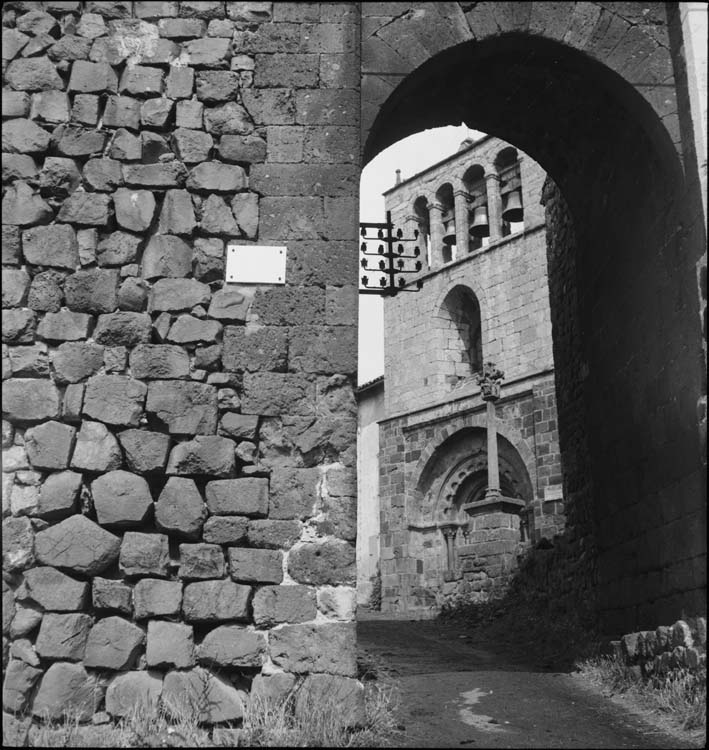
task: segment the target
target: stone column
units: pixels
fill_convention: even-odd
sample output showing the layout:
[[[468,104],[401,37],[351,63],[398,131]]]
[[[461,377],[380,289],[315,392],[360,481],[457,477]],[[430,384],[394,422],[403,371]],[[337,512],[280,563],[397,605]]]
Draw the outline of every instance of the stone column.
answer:
[[[488,210],[488,217],[490,228],[490,234],[489,241],[492,242],[502,238],[502,201],[500,191],[499,179],[496,174],[490,173],[485,176]]]
[[[482,372],[478,374],[477,380],[481,388],[481,395],[487,406],[487,436],[488,458],[488,485],[485,496],[485,500],[494,500],[500,497],[499,467],[496,422],[495,404],[500,396],[500,383],[505,374],[492,363],[487,361],[483,366]]]
[[[431,268],[440,267],[443,263],[443,232],[442,217],[444,210],[443,206],[438,203],[429,203],[429,223],[431,242]]]
[[[454,204],[456,235],[456,257],[459,259],[466,256],[469,251],[469,240],[468,227],[469,223],[468,200],[467,192],[458,189],[454,194]]]
[[[445,538],[447,555],[447,570],[452,571],[455,569],[455,538],[459,526],[452,524],[440,527]]]

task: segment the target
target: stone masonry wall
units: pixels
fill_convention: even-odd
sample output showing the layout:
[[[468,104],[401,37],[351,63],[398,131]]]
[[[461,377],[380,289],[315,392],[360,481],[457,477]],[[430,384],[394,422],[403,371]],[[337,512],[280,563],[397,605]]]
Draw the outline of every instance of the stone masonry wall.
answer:
[[[187,2],[4,2],[3,9],[2,257],[3,539],[3,709],[12,714],[54,719],[71,709],[87,720],[97,709],[119,718],[137,701],[160,698],[172,707],[206,694],[199,719],[209,724],[239,721],[251,695],[281,696],[299,684],[299,701],[337,694],[347,724],[362,718],[362,687],[355,677],[354,605],[356,512],[355,453],[356,291],[355,208],[358,174],[358,17],[351,3]],[[224,283],[225,242],[288,245],[285,287],[238,287]]]

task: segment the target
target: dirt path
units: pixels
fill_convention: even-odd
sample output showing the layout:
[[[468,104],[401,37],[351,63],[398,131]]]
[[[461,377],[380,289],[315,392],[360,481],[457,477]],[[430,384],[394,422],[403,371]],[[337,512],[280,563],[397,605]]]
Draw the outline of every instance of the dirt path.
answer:
[[[364,659],[380,665],[397,680],[401,695],[400,724],[405,728],[395,746],[405,747],[552,748],[689,748],[693,746],[643,724],[606,699],[582,688],[574,675],[546,670],[540,665],[526,664],[518,653],[496,654],[482,644],[476,644],[458,628],[433,621],[379,621],[358,622],[359,647]]]

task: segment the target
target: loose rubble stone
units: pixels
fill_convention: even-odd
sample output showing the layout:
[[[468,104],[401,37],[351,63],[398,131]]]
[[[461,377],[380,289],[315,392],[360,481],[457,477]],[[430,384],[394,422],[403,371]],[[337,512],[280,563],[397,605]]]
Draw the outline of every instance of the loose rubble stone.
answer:
[[[183,67],[171,66],[170,70],[165,80],[166,94],[170,99],[188,99],[192,95],[194,83],[194,69],[187,67]]]
[[[156,414],[159,419],[166,424],[170,433],[190,435],[197,434],[205,435],[214,434],[216,430],[217,412],[216,389],[212,386],[200,383],[176,381],[149,382],[146,406],[146,411]]]
[[[34,515],[49,522],[60,520],[74,513],[82,481],[81,475],[72,471],[64,471],[50,474],[41,487],[37,511]]]
[[[190,274],[192,266],[192,251],[185,241],[176,236],[158,234],[152,236],[143,254],[142,269],[142,278],[151,279],[168,276],[173,277],[183,277]]]
[[[221,136],[229,134],[242,135],[250,135],[254,129],[253,121],[247,110],[241,105],[232,102],[212,107],[206,107],[203,114],[205,130],[215,136]]]
[[[143,311],[147,305],[148,293],[148,287],[146,283],[140,279],[133,277],[129,277],[122,282],[118,292],[118,303],[119,309],[126,311],[139,312]]]
[[[30,344],[35,340],[36,317],[33,311],[27,310],[17,310],[9,309],[4,314],[2,318],[2,341],[6,344]],[[8,367],[8,373],[11,372],[11,367]],[[9,362],[9,356],[5,358]]]
[[[203,204],[200,225],[202,231],[209,234],[235,236],[239,231],[238,226],[230,209],[223,198],[217,195],[210,194]]]
[[[276,707],[282,705],[289,695],[292,695],[296,685],[297,677],[292,674],[284,672],[276,672],[269,675],[257,674],[252,681],[251,692],[251,698],[258,701],[265,707]]]
[[[124,129],[118,129],[114,134],[110,147],[108,150],[108,156],[113,159],[125,161],[136,160],[140,159],[142,155],[142,146],[141,139]],[[121,185],[123,182],[123,176],[121,176]]]
[[[172,162],[142,165],[136,164],[123,164],[122,168],[124,180],[127,185],[150,188],[175,188],[182,187],[187,176],[187,172],[183,164],[177,160]]]
[[[142,163],[151,164],[163,162],[168,154],[172,159],[173,153],[166,140],[163,136],[149,131],[143,130],[140,135],[142,147]]]
[[[19,639],[14,641],[10,647],[10,656],[19,659],[23,662],[33,667],[40,667],[40,661],[33,644],[29,639]]]
[[[20,638],[24,636],[28,636],[39,627],[43,614],[41,610],[33,606],[26,606],[18,605],[11,622],[10,631],[10,637],[15,638]]]
[[[71,120],[80,123],[91,126],[95,126],[98,122],[99,108],[99,97],[92,94],[75,94],[73,98],[73,104],[71,112]]]
[[[68,465],[73,447],[76,432],[75,428],[55,421],[50,421],[29,429],[25,433],[25,445],[30,462],[35,469],[51,470],[56,469],[65,469]]]
[[[118,346],[133,347],[141,343],[147,343],[150,339],[150,332],[152,323],[149,315],[141,313],[123,311],[99,316],[97,325],[93,335],[96,342],[108,346]]]
[[[191,475],[206,475],[220,477],[232,476],[235,470],[234,443],[230,439],[214,435],[203,436],[199,435],[192,440],[178,444],[172,449],[166,470],[166,474]]]
[[[319,587],[318,592],[318,608],[325,616],[339,620],[350,621],[354,620],[356,608],[356,591],[354,587],[338,586],[336,587]]]
[[[47,91],[33,94],[30,115],[31,119],[39,119],[46,122],[53,123],[68,122],[70,114],[70,107],[69,98],[66,93],[58,91]]]
[[[95,679],[89,675],[81,664],[61,662],[51,665],[42,678],[37,692],[32,703],[32,715],[49,720],[57,720],[63,717],[65,713],[76,715],[79,720],[88,721],[94,713],[101,697],[101,691]]]
[[[25,569],[31,566],[35,561],[34,548],[35,535],[29,519],[25,517],[9,518],[3,520],[2,533],[2,550],[3,568],[11,572]]]
[[[113,195],[117,223],[125,229],[135,232],[139,232],[149,229],[155,210],[155,201],[152,192],[144,190],[131,190],[124,188],[118,188]]]
[[[91,315],[66,311],[61,311],[56,313],[47,313],[40,322],[37,331],[37,336],[42,339],[53,342],[66,341],[75,341],[87,338],[91,319]]]
[[[2,264],[16,264],[20,262],[21,255],[20,246],[20,239],[19,228],[16,226],[2,225]]]
[[[112,716],[124,717],[130,715],[138,708],[150,710],[150,708],[156,709],[162,692],[163,679],[160,673],[152,670],[144,671],[132,671],[116,675],[108,685],[105,699],[106,711]]]
[[[38,505],[38,499],[39,495],[37,487],[33,486],[25,486],[14,484],[10,500],[10,511],[14,516],[27,515],[35,515]]]
[[[178,128],[183,128],[191,130],[200,130],[203,125],[203,117],[204,107],[201,102],[194,100],[177,101],[176,108],[176,124]]]
[[[145,641],[145,634],[143,630],[134,624],[118,616],[112,616],[98,621],[91,630],[87,639],[84,666],[103,669],[124,670],[129,669],[135,664],[141,647]]]
[[[148,667],[174,667],[180,669],[191,667],[195,665],[195,654],[193,629],[191,625],[155,620],[148,622],[146,657]]]
[[[254,621],[257,627],[265,627],[269,628],[282,623],[299,623],[315,619],[317,612],[314,589],[304,586],[264,586],[257,591],[253,600]]]
[[[233,580],[245,583],[269,583],[280,584],[283,578],[282,562],[284,554],[279,550],[265,550],[241,548],[234,548],[228,550],[230,576]]]
[[[26,154],[22,154],[2,153],[2,179],[3,183],[10,182],[19,179],[26,180],[35,178],[38,172],[38,168],[37,164],[33,158]]]
[[[71,194],[64,202],[57,216],[58,221],[85,226],[106,226],[109,220],[111,200],[109,196],[102,193],[77,192]]]
[[[57,22],[55,18],[49,14],[38,10],[32,10],[24,14],[17,19],[17,28],[20,32],[30,34],[36,36],[50,32],[57,26]]]
[[[52,140],[60,154],[67,157],[83,157],[101,154],[108,137],[108,133],[78,126],[61,124],[53,131]]]
[[[23,91],[13,91],[9,89],[4,89],[2,97],[2,118],[13,118],[18,117],[23,118],[29,116],[30,104],[31,100],[30,95]]]
[[[133,377],[143,379],[178,379],[187,378],[189,374],[189,356],[185,350],[180,347],[168,345],[139,344],[130,353],[130,366]]]
[[[99,610],[106,610],[117,611],[129,615],[133,613],[132,600],[132,588],[120,580],[106,579],[97,577],[92,580],[92,604],[94,609]]]
[[[231,204],[233,213],[243,236],[250,239],[255,239],[257,235],[259,224],[259,199],[257,193],[239,193],[233,197]]]
[[[136,65],[132,66],[128,65],[125,69],[121,77],[119,89],[121,93],[127,93],[132,95],[149,96],[157,96],[162,92],[163,71],[157,68]]]
[[[263,162],[266,157],[266,141],[261,137],[254,135],[243,136],[233,135],[225,135],[220,138],[218,149],[218,153],[221,159],[228,162],[236,162],[250,164],[256,162]]]
[[[35,311],[50,312],[59,312],[63,301],[63,287],[64,276],[60,273],[56,271],[46,271],[37,274],[32,280],[27,299],[27,306]]]
[[[263,663],[265,657],[266,643],[264,634],[236,625],[224,625],[214,629],[207,634],[197,650],[197,658],[200,663],[209,666],[223,668],[260,667]]]
[[[83,410],[84,415],[108,424],[119,425],[138,426],[143,410],[147,388],[144,383],[129,377],[118,375],[95,375],[88,380],[84,401]]]
[[[27,746],[28,742],[29,731],[32,725],[32,721],[31,717],[23,718],[19,718],[15,712],[6,714],[3,710],[2,718],[3,736],[3,744],[8,747],[23,747]]]
[[[166,340],[179,344],[210,343],[218,339],[222,330],[221,324],[213,320],[201,320],[190,315],[180,315],[170,329]]]
[[[290,551],[288,559],[288,572],[294,580],[304,583],[317,585],[330,584],[353,584],[355,580],[355,550],[352,545],[342,540],[330,540],[319,543],[308,543]]]
[[[196,224],[192,201],[189,193],[184,190],[168,190],[165,194],[159,220],[159,232],[166,235],[192,234]]]
[[[66,387],[62,405],[62,416],[65,422],[81,422],[81,412],[83,405],[83,401],[85,386],[82,384],[71,384]]]
[[[145,578],[138,581],[135,586],[133,592],[135,615],[135,619],[145,619],[149,617],[166,617],[179,615],[182,601],[182,583],[178,581],[169,581]]]
[[[324,705],[333,705],[338,707],[336,720],[342,727],[351,727],[362,726],[365,721],[365,710],[364,687],[359,680],[341,676],[322,674],[311,674],[306,676],[297,693],[295,707],[297,715],[306,716]]]
[[[59,417],[59,394],[52,381],[29,378],[13,378],[2,382],[2,392],[3,415],[13,421],[40,421]]]
[[[224,553],[219,545],[199,543],[200,544],[183,544],[179,545],[180,559],[180,567],[178,573],[180,578],[188,580],[222,578],[225,573],[225,566]]]
[[[64,61],[87,60],[91,46],[91,41],[75,34],[68,34],[57,41],[48,49],[47,53],[50,58],[55,61]]]
[[[87,471],[98,472],[104,472],[119,468],[122,462],[122,455],[116,439],[101,422],[83,421],[78,434],[71,462],[71,468]]]
[[[127,232],[119,231],[112,233],[100,241],[97,246],[96,255],[99,265],[103,267],[108,266],[122,266],[137,260],[138,256],[139,247],[142,241],[140,237]]]
[[[254,440],[257,438],[259,417],[255,415],[244,415],[230,412],[225,414],[220,418],[219,433],[237,440]]]
[[[148,484],[142,477],[122,470],[117,470],[106,473],[95,480],[91,485],[91,491],[98,522],[105,526],[111,526],[129,527],[142,524],[153,504]]]
[[[2,223],[7,225],[28,226],[49,222],[53,217],[53,212],[50,206],[38,195],[34,193],[32,189],[26,182],[19,180],[6,188],[2,204]]]
[[[165,485],[155,505],[155,518],[157,527],[161,530],[175,534],[188,539],[198,539],[204,522],[207,516],[207,509],[195,484],[191,479],[184,479],[171,477]]]
[[[286,625],[269,633],[269,654],[274,664],[289,672],[300,673],[324,673],[351,676],[356,675],[355,628],[354,623],[325,623]]]
[[[116,92],[118,87],[118,81],[115,71],[108,63],[94,63],[81,60],[73,62],[68,88],[69,92],[89,93]],[[52,86],[52,88],[61,88],[61,86]]]
[[[171,671],[166,676],[163,684],[162,701],[174,716],[184,716],[193,711],[195,706],[199,707],[198,719],[199,723],[216,724],[241,719],[244,712],[243,694],[226,681],[199,666],[189,671]]]
[[[37,681],[42,674],[42,670],[30,665],[19,659],[11,659],[7,665],[4,678],[2,698],[4,710],[18,715],[23,713],[26,708],[32,692]],[[7,743],[5,719],[6,714],[3,714],[3,744]]]
[[[230,40],[222,38],[207,38],[205,39],[197,39],[186,42],[183,46],[184,53],[186,61],[190,66],[197,67],[219,67],[221,63],[229,57]]]
[[[63,198],[74,192],[81,184],[81,173],[73,159],[61,157],[46,157],[40,174],[39,187],[42,195],[50,195]],[[62,225],[53,225],[57,233],[65,233],[72,228]]]
[[[31,120],[25,119],[14,119],[3,123],[2,134],[2,151],[6,153],[31,154],[43,153],[49,148],[50,134]]]
[[[249,618],[248,602],[252,588],[227,580],[214,580],[197,582],[186,585],[183,594],[183,602],[182,609],[185,619],[189,622],[215,622],[233,620],[244,620]]]
[[[153,285],[150,306],[151,312],[160,312],[165,311],[176,312],[190,309],[198,305],[205,305],[209,303],[211,293],[208,286],[193,279],[164,278],[159,280]]]
[[[217,192],[232,192],[243,189],[248,185],[245,173],[241,167],[216,161],[204,161],[191,170],[187,178],[186,187],[191,190],[208,193]]]
[[[82,515],[74,515],[38,533],[35,538],[35,554],[38,561],[50,566],[69,569],[80,574],[93,575],[100,573],[117,559],[121,542],[119,538],[108,532]]]
[[[31,346],[14,346],[9,349],[9,354],[12,370],[12,374],[16,377],[49,377],[49,359],[47,350],[45,344],[39,343]]]
[[[238,73],[231,71],[213,70],[198,71],[196,78],[196,89],[195,91],[197,99],[206,103],[211,104],[235,100],[239,91],[240,85],[240,78]]]
[[[87,640],[93,621],[90,615],[77,613],[65,614],[46,613],[43,617],[35,646],[38,654],[44,659],[71,661],[81,661],[84,657]]]
[[[254,547],[277,549],[289,549],[299,539],[301,531],[301,523],[295,520],[279,520],[264,519],[249,521],[248,540],[250,545]]]
[[[206,521],[204,525],[202,535],[205,542],[223,545],[238,545],[244,543],[247,537],[248,519],[243,517],[215,516],[211,516]]]
[[[214,144],[212,136],[200,130],[179,126],[172,134],[172,141],[176,153],[181,160],[187,164],[199,163],[208,159]],[[178,107],[178,111],[184,110],[184,107]]]
[[[108,96],[105,106],[103,116],[103,124],[107,127],[123,127],[135,130],[138,130],[140,126],[140,102],[132,97],[120,96]]]
[[[37,91],[59,89],[63,89],[63,83],[57,72],[55,65],[46,57],[12,60],[5,72],[5,79],[12,89],[19,91]]]
[[[172,100],[164,98],[156,98],[148,100],[142,104],[140,113],[141,119],[141,124],[146,127],[163,128],[167,126],[173,112],[174,104]]]
[[[205,490],[206,503],[210,513],[217,515],[235,515],[256,517],[268,515],[269,501],[268,479],[258,478],[241,478],[237,479],[216,480],[207,483]]]
[[[163,471],[169,451],[170,440],[169,436],[161,433],[135,429],[130,429],[119,433],[118,437],[124,452],[128,468],[138,473],[157,471]]]

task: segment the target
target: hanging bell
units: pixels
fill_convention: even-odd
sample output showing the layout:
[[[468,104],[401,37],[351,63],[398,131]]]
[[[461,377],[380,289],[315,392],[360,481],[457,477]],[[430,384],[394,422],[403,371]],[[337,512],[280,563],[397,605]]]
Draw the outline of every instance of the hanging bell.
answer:
[[[502,212],[502,219],[508,222],[521,222],[523,219],[523,209],[521,199],[521,194],[519,190],[514,190],[507,194],[505,207]]]
[[[490,236],[490,231],[487,208],[485,205],[474,208],[473,219],[469,226],[469,234],[472,236],[481,238]]]
[[[452,211],[448,211],[442,216],[442,220],[444,231],[442,240],[445,245],[453,245],[456,243],[455,224],[454,215]]]

